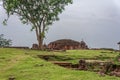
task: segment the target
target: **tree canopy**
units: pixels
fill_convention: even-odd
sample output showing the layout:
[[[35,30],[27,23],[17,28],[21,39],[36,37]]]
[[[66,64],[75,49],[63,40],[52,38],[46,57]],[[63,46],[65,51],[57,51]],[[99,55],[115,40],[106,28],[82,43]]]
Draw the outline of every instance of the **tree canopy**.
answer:
[[[36,32],[36,34],[38,42],[40,48],[42,48],[42,44],[45,37],[45,32],[48,31],[49,27],[48,26],[53,24],[54,21],[59,20],[59,19],[58,15],[66,8],[64,7],[70,3],[72,3],[72,0],[3,0],[3,6],[5,9],[8,15],[8,19],[10,15],[17,14],[24,25],[25,24],[31,24],[32,26],[31,30],[35,30]],[[7,21],[7,19],[5,19],[4,23],[8,22]]]

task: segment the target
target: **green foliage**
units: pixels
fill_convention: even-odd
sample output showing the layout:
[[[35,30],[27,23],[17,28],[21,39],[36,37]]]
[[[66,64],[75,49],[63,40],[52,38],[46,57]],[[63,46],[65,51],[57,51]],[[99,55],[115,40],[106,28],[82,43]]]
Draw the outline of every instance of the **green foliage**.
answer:
[[[0,47],[10,46],[12,42],[12,40],[8,39],[4,39],[4,35],[2,33],[0,36]]]
[[[48,29],[48,25],[52,25],[54,21],[60,20],[59,19],[58,15],[66,8],[64,7],[70,3],[72,3],[72,0],[3,0],[3,5],[8,15],[8,17],[11,15],[16,14],[18,15],[23,24],[30,24],[32,25],[32,29],[31,30],[35,29],[37,34],[36,34],[38,39],[38,43],[41,40],[43,40],[45,36],[45,33]],[[4,25],[6,22],[7,21],[4,21]]]
[[[120,64],[120,52],[118,55],[116,55],[115,59],[114,57],[114,61],[116,64]]]

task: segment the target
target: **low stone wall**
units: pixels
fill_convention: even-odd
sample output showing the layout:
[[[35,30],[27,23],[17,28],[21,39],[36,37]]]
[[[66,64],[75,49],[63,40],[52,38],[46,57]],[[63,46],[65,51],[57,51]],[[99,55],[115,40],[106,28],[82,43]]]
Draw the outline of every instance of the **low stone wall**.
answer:
[[[29,49],[29,47],[19,46],[12,46],[8,47],[2,47],[5,48],[12,48],[23,49]]]
[[[54,58],[61,58],[55,55],[38,55],[38,57],[47,61],[53,62],[52,63],[63,67],[68,68],[75,70],[84,70],[96,72],[102,76],[103,76],[107,75],[120,77],[120,65],[117,65],[111,62],[98,60],[90,60],[80,59],[78,63],[77,64],[73,64],[69,62],[65,61],[67,60],[56,61],[54,60],[58,60]]]

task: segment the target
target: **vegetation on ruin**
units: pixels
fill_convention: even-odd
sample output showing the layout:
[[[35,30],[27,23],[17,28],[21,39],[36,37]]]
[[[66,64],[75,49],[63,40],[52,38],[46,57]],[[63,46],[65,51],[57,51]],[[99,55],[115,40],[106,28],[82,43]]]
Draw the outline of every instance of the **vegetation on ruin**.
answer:
[[[105,75],[107,76],[102,77],[98,74],[96,74],[96,72],[83,71],[79,71],[67,69],[53,64],[44,60],[39,58],[37,55],[50,55],[65,56],[76,59],[81,58],[96,58],[94,57],[99,56],[103,57],[101,55],[112,58],[115,57],[119,53],[109,51],[101,50],[73,50],[65,52],[55,52],[49,51],[51,52],[46,51],[28,50],[18,49],[0,48],[0,80],[8,80],[9,77],[15,77],[16,79],[17,80],[119,80],[119,78],[118,77],[110,76]]]

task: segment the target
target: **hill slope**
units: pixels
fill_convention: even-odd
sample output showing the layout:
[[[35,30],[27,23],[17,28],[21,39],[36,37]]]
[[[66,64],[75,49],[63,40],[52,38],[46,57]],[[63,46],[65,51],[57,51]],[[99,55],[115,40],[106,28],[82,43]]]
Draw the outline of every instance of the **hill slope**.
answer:
[[[15,77],[15,80],[119,80],[119,78],[115,77],[108,76],[102,77],[99,75],[93,72],[85,71],[77,71],[64,68],[58,66],[50,63],[38,58],[38,57],[34,56],[37,54],[43,54],[48,53],[46,54],[51,54],[52,52],[35,51],[31,50],[12,49],[2,48],[0,48],[0,80],[8,80],[9,77]],[[58,54],[62,55],[61,54],[60,51]]]

